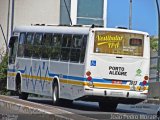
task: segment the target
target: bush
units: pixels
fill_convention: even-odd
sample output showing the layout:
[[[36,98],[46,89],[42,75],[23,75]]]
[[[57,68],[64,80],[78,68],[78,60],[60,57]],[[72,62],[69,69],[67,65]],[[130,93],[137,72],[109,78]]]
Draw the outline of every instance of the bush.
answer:
[[[8,57],[6,53],[4,57],[3,55],[3,58],[0,64],[0,94],[7,94],[7,71],[8,61]]]

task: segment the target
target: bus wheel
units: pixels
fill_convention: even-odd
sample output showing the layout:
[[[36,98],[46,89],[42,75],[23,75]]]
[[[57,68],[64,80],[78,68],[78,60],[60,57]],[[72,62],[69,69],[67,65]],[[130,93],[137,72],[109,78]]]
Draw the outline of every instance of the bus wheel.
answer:
[[[160,120],[160,111],[158,111],[157,114],[157,120]]]
[[[64,104],[61,104],[64,106],[71,107],[73,103],[73,100],[63,99],[62,98],[60,102]]]
[[[53,105],[57,105],[60,104],[59,91],[58,83],[56,82],[54,82],[53,86],[52,97]]]
[[[19,76],[17,77],[16,78],[16,88],[19,98],[20,99],[27,100],[28,96],[28,93],[25,93],[21,91],[21,81]]]
[[[99,102],[99,106],[100,110],[109,112],[113,112],[116,111],[116,110],[118,103],[112,102]]]

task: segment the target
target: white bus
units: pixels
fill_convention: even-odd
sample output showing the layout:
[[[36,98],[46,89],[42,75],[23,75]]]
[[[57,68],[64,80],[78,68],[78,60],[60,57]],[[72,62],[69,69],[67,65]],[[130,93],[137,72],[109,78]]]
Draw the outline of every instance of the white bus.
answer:
[[[14,29],[13,35],[10,40],[9,45],[10,50],[9,55],[8,75],[7,84],[8,90],[18,91],[20,99],[27,99],[29,93],[37,94],[47,96],[51,96],[55,105],[66,100],[72,102],[73,100],[94,101],[99,102],[100,109],[114,111],[116,108],[118,103],[131,104],[135,104],[146,99],[148,90],[149,71],[150,59],[150,41],[148,33],[138,31],[114,28],[96,28],[86,27],[64,26],[21,26]]]

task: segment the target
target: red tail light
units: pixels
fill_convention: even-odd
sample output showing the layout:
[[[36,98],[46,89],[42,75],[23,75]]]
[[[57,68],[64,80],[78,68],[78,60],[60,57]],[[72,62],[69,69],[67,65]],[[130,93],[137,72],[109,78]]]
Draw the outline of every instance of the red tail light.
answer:
[[[149,78],[150,77],[146,76],[145,75],[144,80],[149,80]]]
[[[90,76],[86,79],[89,81],[93,80],[92,79],[92,77]]]
[[[143,85],[146,85],[147,83],[147,81],[145,79],[143,82]]]
[[[91,74],[90,70],[89,72],[88,70],[86,73],[87,76],[90,76]]]

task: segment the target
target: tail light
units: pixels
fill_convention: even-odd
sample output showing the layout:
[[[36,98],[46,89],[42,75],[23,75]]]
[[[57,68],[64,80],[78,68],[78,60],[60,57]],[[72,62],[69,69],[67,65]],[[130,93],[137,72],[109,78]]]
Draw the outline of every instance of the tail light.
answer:
[[[86,73],[87,76],[90,76],[91,74],[90,70],[89,72],[88,70]]]
[[[149,76],[144,76],[144,80],[149,80]]]
[[[144,76],[144,79],[142,83],[144,87],[146,85],[148,80],[149,80],[149,76]]]
[[[89,71],[86,72],[87,80],[89,81],[88,84],[89,87],[93,87],[94,86],[93,83],[91,75],[91,72]]]
[[[92,80],[91,73],[92,72],[88,71],[86,72],[87,80],[90,81]]]
[[[91,81],[92,79],[91,75],[90,77],[89,75],[87,78],[88,81]]]
[[[141,83],[143,83],[143,86],[147,84],[147,81],[145,80]]]

